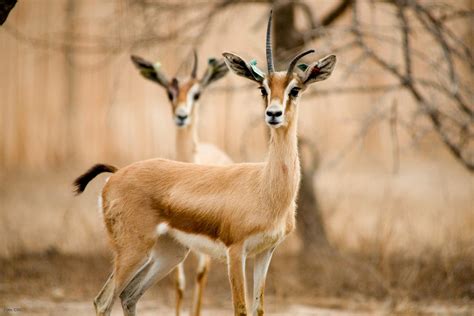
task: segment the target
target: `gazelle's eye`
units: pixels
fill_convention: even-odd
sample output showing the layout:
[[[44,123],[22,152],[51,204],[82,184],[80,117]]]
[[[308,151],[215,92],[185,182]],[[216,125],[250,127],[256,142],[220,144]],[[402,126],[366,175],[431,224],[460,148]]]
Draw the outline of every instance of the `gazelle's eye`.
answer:
[[[267,93],[266,89],[262,86],[260,87],[259,88],[259,89],[261,93],[262,96],[265,97],[269,94]]]
[[[199,92],[193,95],[195,96],[193,97],[194,101],[197,101],[200,97],[200,93]]]
[[[290,96],[294,98],[298,97],[299,91],[300,93],[301,88],[295,87],[291,89],[289,93]]]
[[[169,91],[168,90],[167,94],[170,101],[173,101],[173,94]]]

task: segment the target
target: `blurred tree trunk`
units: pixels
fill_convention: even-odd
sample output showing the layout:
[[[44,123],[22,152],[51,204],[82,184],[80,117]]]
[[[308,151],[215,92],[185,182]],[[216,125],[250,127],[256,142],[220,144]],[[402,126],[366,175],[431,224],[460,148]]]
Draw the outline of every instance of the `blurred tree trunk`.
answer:
[[[316,252],[327,251],[330,247],[322,218],[320,206],[314,188],[313,181],[317,166],[317,150],[313,148],[303,154],[301,145],[310,146],[315,146],[306,142],[300,142],[300,156],[302,168],[302,180],[297,203],[298,207],[297,216],[297,230],[303,243],[301,254],[304,256]],[[276,58],[275,61],[278,70],[285,69],[289,60],[288,56],[292,56],[302,49],[304,42],[295,24],[295,2],[280,4],[274,3],[274,18],[273,39]]]
[[[75,123],[74,118],[76,114],[75,112],[76,88],[77,82],[75,74],[75,70],[73,66],[74,62],[75,54],[73,46],[67,45],[64,52],[66,62],[65,75],[65,106],[67,123],[66,140],[65,146],[66,148],[65,152],[66,158],[69,161],[76,158],[74,148],[77,140],[75,138]],[[68,38],[74,34],[75,28],[75,13],[77,8],[75,0],[67,0],[66,5],[65,36],[64,41],[68,43]]]
[[[303,243],[302,254],[314,253],[315,252],[326,251],[330,246],[325,229],[320,206],[315,190],[313,182],[314,176],[316,172],[316,168],[309,167],[304,167],[307,163],[306,159],[310,158],[303,155],[300,155],[302,166],[302,177],[299,194],[297,202],[298,207],[297,214],[297,227]],[[316,159],[316,157],[311,157],[311,159]]]
[[[17,0],[0,0],[0,25],[3,25],[7,18],[10,12],[16,4]]]
[[[274,5],[273,31],[273,45],[275,52],[275,66],[280,70],[287,67],[289,60],[288,56],[293,56],[303,47],[304,43],[300,33],[296,28],[295,21],[295,4],[290,2],[279,4],[280,1],[276,1]]]

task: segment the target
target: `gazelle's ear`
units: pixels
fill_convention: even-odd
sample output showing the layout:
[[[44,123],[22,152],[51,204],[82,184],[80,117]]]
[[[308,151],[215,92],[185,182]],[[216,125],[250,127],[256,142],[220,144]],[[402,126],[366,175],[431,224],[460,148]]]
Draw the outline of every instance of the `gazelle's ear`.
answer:
[[[336,62],[336,55],[330,55],[320,59],[320,60],[309,65],[304,64],[300,64],[297,66],[302,72],[298,75],[304,84],[309,84],[327,79],[331,74],[334,69]]]
[[[210,58],[208,61],[208,66],[200,82],[203,88],[214,82],[222,78],[227,74],[229,69],[225,63],[224,59],[220,59]]]
[[[159,70],[160,64],[156,63],[154,64],[138,56],[132,55],[131,57],[132,61],[139,70],[142,75],[146,78],[159,84],[167,89],[169,85],[169,82],[164,74]]]
[[[238,75],[257,82],[260,83],[264,80],[265,76],[263,72],[256,67],[256,61],[250,64],[246,62],[240,57],[234,54],[225,52],[223,55],[225,58],[225,62],[229,68],[236,74]]]

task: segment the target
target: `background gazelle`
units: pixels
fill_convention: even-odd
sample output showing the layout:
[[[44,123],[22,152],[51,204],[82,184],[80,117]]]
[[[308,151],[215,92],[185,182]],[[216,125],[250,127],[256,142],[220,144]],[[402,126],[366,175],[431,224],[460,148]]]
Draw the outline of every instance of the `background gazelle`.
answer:
[[[274,72],[270,35],[271,15],[268,24],[266,46],[268,71],[267,76],[253,64],[249,64],[235,54],[224,53],[227,65],[237,74],[256,82],[261,90],[265,107],[265,120],[271,132],[268,157],[264,163],[244,163],[225,166],[209,166],[158,159],[137,162],[121,169],[106,165],[96,165],[75,181],[78,194],[84,190],[88,182],[101,172],[114,172],[105,185],[102,194],[104,219],[115,256],[114,271],[95,301],[97,315],[108,315],[115,299],[120,296],[125,315],[134,315],[137,301],[152,284],[166,275],[187,256],[190,248],[227,261],[235,315],[247,315],[245,271],[246,257],[255,257],[254,272],[253,315],[263,315],[263,294],[266,275],[274,249],[295,227],[296,197],[300,180],[300,168],[297,145],[297,121],[300,92],[305,90],[311,83],[329,78],[337,59],[331,55],[309,65],[302,64],[295,67],[299,59],[313,50],[300,54],[293,59],[285,72]]]
[[[222,151],[212,144],[200,143],[197,136],[198,106],[201,95],[210,84],[224,77],[227,73],[228,69],[223,59],[209,58],[208,67],[201,78],[197,78],[198,60],[196,51],[194,51],[192,71],[189,78],[181,81],[174,77],[170,82],[162,71],[159,63],[152,63],[138,56],[131,56],[133,62],[144,77],[157,83],[165,89],[172,107],[174,121],[177,126],[176,135],[176,160],[186,162],[192,162],[206,164],[229,164],[233,161]],[[195,290],[192,311],[192,315],[199,316],[201,307],[202,295],[208,275],[210,260],[207,255],[199,253]],[[181,308],[185,285],[185,277],[183,263],[180,263],[176,270],[176,315],[179,316]]]

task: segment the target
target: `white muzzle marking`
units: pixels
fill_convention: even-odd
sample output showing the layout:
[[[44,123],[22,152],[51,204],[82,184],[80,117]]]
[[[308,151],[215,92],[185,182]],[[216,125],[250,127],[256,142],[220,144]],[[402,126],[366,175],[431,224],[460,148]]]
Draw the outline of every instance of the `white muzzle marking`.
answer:
[[[284,110],[281,104],[276,102],[272,101],[271,105],[266,109],[265,114],[265,120],[267,124],[271,127],[277,128],[281,126],[283,124],[284,120]]]

